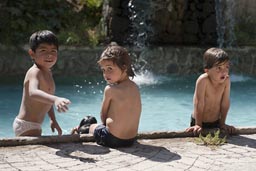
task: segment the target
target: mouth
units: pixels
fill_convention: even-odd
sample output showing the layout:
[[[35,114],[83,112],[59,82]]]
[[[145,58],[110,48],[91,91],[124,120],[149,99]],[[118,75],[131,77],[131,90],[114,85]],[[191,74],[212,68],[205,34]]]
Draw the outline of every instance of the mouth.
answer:
[[[47,60],[44,62],[50,63],[54,61],[51,60]]]
[[[227,76],[221,76],[221,80],[224,80],[226,77]]]

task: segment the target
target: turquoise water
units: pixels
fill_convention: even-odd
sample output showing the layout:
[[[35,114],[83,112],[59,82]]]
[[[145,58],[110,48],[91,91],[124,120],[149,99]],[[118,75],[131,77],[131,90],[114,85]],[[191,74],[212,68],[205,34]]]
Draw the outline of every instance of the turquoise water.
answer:
[[[193,97],[194,86],[197,76],[184,76],[180,77],[176,76],[154,76],[151,74],[144,74],[135,78],[135,82],[139,85],[142,99],[142,111],[139,129],[140,132],[145,131],[178,131],[183,130],[189,126],[190,116],[193,109],[192,99]],[[84,116],[89,114],[95,116],[99,122],[100,120],[99,114],[100,110],[103,90],[105,86],[105,82],[100,78],[55,78],[56,82],[56,95],[68,98],[72,101],[69,111],[66,113],[60,113],[56,112],[56,116],[59,123],[63,130],[63,134],[69,134],[72,127],[76,126]],[[256,126],[256,78],[235,75],[231,75],[232,84],[231,91],[231,107],[228,114],[227,123],[236,126]],[[23,78],[2,78],[0,85],[0,117],[0,137],[13,137],[12,123],[19,109],[22,91]],[[48,116],[46,116],[43,126],[43,135],[56,135],[56,133],[52,133],[50,129]]]

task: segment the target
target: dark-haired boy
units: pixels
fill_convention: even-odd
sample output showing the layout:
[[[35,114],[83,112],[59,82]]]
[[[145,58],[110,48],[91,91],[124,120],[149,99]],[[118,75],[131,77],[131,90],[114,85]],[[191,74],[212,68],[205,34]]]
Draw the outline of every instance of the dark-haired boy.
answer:
[[[52,130],[57,129],[59,135],[61,135],[62,131],[57,121],[56,120],[53,106],[54,104],[59,112],[65,112],[68,110],[68,106],[71,102],[67,98],[58,97],[54,95],[55,89],[55,84],[52,75],[51,69],[57,61],[58,47],[58,42],[57,38],[53,32],[46,30],[42,30],[44,31],[39,31],[32,34],[29,41],[30,47],[28,52],[34,63],[32,67],[27,71],[24,81],[23,94],[20,108],[19,113],[15,119],[13,123],[13,129],[16,136],[41,136],[42,132],[41,125],[45,117],[46,113],[48,113],[50,120],[50,125]]]
[[[192,131],[195,133],[199,133],[204,128],[222,128],[232,134],[235,130],[234,126],[230,126],[225,123],[227,115],[230,105],[230,80],[229,73],[230,63],[229,58],[226,52],[221,49],[217,48],[209,48],[204,54],[204,69],[205,73],[199,76],[196,82],[196,84],[193,101],[194,105],[194,109],[193,113],[191,117],[191,122],[190,127],[185,130],[188,132]]]

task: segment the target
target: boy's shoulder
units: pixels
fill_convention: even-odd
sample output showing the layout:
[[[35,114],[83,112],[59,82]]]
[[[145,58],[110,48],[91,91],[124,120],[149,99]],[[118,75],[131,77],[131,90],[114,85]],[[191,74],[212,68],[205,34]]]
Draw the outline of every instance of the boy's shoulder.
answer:
[[[41,76],[42,78],[43,73],[41,69],[40,69],[34,65],[30,67],[27,72],[25,77],[26,77],[27,80],[33,78],[38,78],[38,80]]]
[[[197,81],[197,82],[200,81],[200,82],[204,82],[209,80],[209,75],[206,73],[201,74],[198,78]]]
[[[110,84],[105,87],[105,91],[109,91],[107,92],[113,91],[111,92],[116,91],[122,91],[127,89],[132,90],[134,88],[138,89],[138,87],[136,83],[131,80],[130,80],[117,84]]]
[[[40,69],[38,67],[34,67],[36,66],[34,65],[30,67],[27,71],[26,75],[29,75],[36,74],[40,73]]]

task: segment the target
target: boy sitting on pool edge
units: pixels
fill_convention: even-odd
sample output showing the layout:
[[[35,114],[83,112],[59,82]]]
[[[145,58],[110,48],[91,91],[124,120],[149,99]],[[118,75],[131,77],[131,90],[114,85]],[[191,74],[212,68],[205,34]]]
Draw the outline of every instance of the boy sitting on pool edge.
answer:
[[[89,133],[93,134],[96,141],[99,145],[107,146],[113,148],[120,147],[124,147],[131,146],[134,142],[136,138],[138,131],[139,123],[141,112],[141,99],[139,90],[138,86],[128,77],[134,77],[135,75],[132,69],[131,64],[131,60],[129,55],[126,49],[113,43],[106,48],[99,59],[98,63],[103,73],[103,77],[109,84],[105,87],[102,105],[101,108],[101,118],[102,124],[91,124],[89,127]]]
[[[218,128],[223,129],[229,133],[235,133],[235,128],[225,123],[228,112],[230,105],[230,80],[229,73],[230,63],[229,58],[227,53],[221,49],[217,48],[210,48],[205,52],[203,56],[204,60],[204,69],[205,73],[200,75],[196,82],[196,85],[193,100],[194,106],[194,110],[191,119],[190,127],[185,130],[188,132],[192,131],[195,133],[199,133],[205,128]]]

